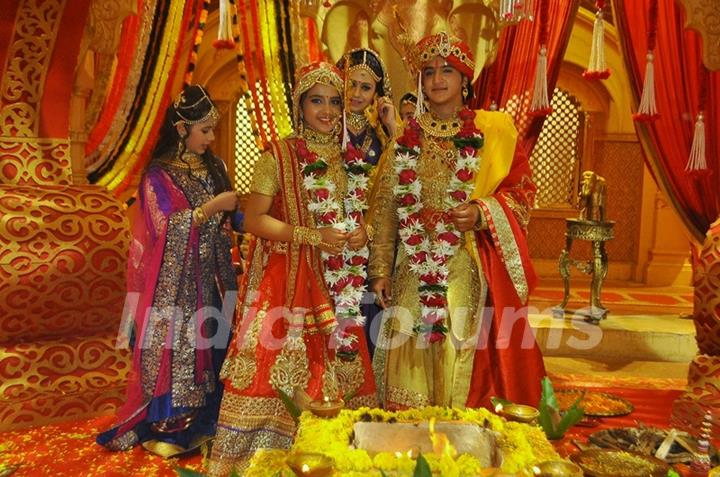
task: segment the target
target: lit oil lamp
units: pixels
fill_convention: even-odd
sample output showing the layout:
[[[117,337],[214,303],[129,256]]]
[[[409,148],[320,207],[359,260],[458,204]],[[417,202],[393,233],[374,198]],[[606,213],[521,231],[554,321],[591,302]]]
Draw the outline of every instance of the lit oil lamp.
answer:
[[[306,477],[327,477],[332,475],[334,463],[333,459],[325,455],[317,453],[292,453],[286,458],[286,463],[293,471],[297,476]]]
[[[532,467],[531,471],[527,474],[533,477],[583,477],[583,472],[581,468],[573,463],[566,461],[559,460],[555,461],[549,461],[543,462]]]
[[[331,418],[337,416],[344,407],[344,401],[341,399],[331,400],[326,396],[321,400],[314,400],[310,402],[309,407],[310,411],[318,417]]]
[[[505,405],[498,403],[495,407],[495,412],[508,420],[525,423],[534,423],[539,416],[539,411],[535,408],[527,405],[519,404],[509,404]]]

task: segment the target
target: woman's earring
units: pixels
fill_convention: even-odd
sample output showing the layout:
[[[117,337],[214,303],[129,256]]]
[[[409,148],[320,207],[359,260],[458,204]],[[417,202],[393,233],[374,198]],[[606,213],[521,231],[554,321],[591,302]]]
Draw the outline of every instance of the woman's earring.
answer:
[[[469,93],[469,91],[467,85],[463,85],[462,90],[462,92],[463,100],[467,100]]]

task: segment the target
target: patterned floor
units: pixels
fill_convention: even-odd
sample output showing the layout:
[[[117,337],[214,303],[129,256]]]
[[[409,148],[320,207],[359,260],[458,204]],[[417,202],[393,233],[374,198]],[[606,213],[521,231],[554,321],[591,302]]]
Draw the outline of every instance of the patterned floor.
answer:
[[[601,294],[601,301],[605,307],[617,314],[633,313],[652,314],[688,314],[692,312],[693,300],[692,290],[687,287],[666,287],[626,286],[611,285],[603,287]],[[559,304],[562,300],[564,293],[562,282],[542,282],[533,292],[530,298],[530,306],[542,309]],[[569,294],[569,306],[574,308],[588,306],[591,294],[589,283],[571,283]]]
[[[17,468],[12,477],[63,476],[93,476],[116,477],[124,476],[139,477],[143,476],[160,477],[177,475],[175,468],[179,466],[198,471],[202,471],[202,457],[199,453],[186,458],[165,460],[138,447],[126,452],[110,452],[95,443],[97,433],[111,426],[113,419],[112,415],[88,420],[84,420],[23,430],[0,433],[0,475],[4,475],[3,468],[8,469]]]

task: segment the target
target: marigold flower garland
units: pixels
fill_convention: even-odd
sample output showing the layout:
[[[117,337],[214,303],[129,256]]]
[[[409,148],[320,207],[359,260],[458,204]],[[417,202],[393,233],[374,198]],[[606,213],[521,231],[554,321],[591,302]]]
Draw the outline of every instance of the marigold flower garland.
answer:
[[[421,321],[413,330],[420,335],[424,335],[430,343],[442,341],[448,331],[445,322],[447,317],[448,261],[454,255],[460,241],[461,233],[457,231],[448,214],[444,212],[434,225],[435,239],[430,239],[421,220],[422,202],[422,185],[417,174],[420,151],[420,125],[412,118],[395,146],[395,171],[398,175],[398,184],[393,188],[398,202],[399,234],[409,261],[411,270],[418,275],[420,282],[418,289],[421,303]],[[451,138],[457,151],[452,178],[449,183],[445,203],[448,209],[454,208],[469,199],[474,187],[474,179],[481,160],[478,153],[483,144],[483,134],[474,126],[475,112],[465,107],[458,115],[463,122],[459,132]]]
[[[326,159],[309,150],[304,139],[300,138],[297,141],[297,151],[301,161],[301,168],[304,178],[303,184],[310,197],[309,210],[314,214],[317,225],[323,227],[330,226],[343,231],[351,231],[360,226],[364,212],[368,209],[367,197],[368,175],[372,166],[365,161],[363,154],[349,144],[343,158],[343,164],[348,177],[348,191],[341,204],[337,197],[337,186],[327,174],[328,164]],[[357,337],[348,330],[352,326],[363,327],[365,320],[360,308],[361,300],[366,290],[367,265],[369,254],[368,245],[353,251],[346,247],[341,254],[331,255],[322,251],[324,266],[324,278],[333,298],[338,325],[334,337],[336,355],[342,359],[351,360],[358,355]]]

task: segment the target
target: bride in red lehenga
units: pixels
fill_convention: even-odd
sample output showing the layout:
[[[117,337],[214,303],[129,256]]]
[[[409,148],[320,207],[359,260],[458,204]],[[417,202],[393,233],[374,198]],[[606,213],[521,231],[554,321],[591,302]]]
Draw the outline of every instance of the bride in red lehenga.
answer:
[[[289,448],[296,427],[279,396],[278,389],[291,396],[303,390],[313,399],[345,397],[347,407],[376,406],[375,388],[359,305],[365,287],[368,236],[362,216],[368,205],[366,198],[369,166],[352,146],[343,154],[340,139],[343,90],[343,77],[338,69],[326,63],[314,63],[303,68],[293,95],[296,135],[272,144],[270,150],[258,160],[245,213],[245,228],[255,236],[250,246],[248,271],[240,290],[240,306],[233,339],[221,374],[225,387],[209,469],[210,475],[228,475],[234,467],[241,469],[258,448]]]

